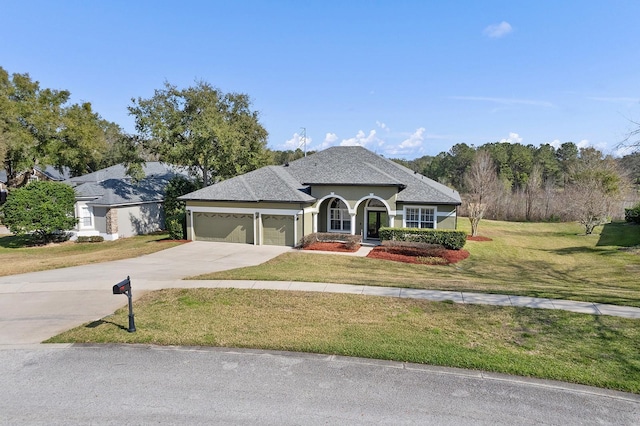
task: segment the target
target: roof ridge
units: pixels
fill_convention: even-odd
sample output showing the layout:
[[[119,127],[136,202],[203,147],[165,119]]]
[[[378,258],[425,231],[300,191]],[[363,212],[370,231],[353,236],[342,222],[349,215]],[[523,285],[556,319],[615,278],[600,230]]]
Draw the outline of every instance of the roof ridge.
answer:
[[[379,173],[397,182],[402,185],[406,185],[406,183],[399,180],[395,177],[382,170],[381,169],[366,161],[365,160],[364,164],[369,167],[373,169]]]
[[[246,174],[244,174],[238,176],[241,183],[250,195],[252,199],[256,199],[257,201],[257,197],[256,195],[246,180]]]

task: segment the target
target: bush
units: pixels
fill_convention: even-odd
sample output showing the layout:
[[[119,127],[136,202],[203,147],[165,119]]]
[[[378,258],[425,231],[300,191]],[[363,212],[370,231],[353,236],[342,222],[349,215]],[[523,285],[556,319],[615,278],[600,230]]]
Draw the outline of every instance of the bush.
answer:
[[[171,239],[178,240],[184,240],[186,233],[186,212],[181,212],[168,217],[167,216],[166,223],[166,227],[168,232]]]
[[[625,210],[625,221],[629,223],[631,223],[640,224],[640,204],[637,205],[632,208],[626,209]]]
[[[103,242],[104,238],[101,236],[78,236],[76,242],[79,243],[88,243]]]
[[[57,182],[37,181],[32,182],[21,188],[13,190],[7,201],[3,206],[4,217],[3,222],[11,232],[17,235],[28,235],[35,241],[46,243],[59,240],[68,236],[65,231],[73,229],[77,221],[74,215],[75,193],[70,186]]]
[[[466,242],[466,233],[462,231],[448,230],[440,230],[416,228],[392,228],[384,227],[379,229],[380,240],[394,241],[415,242],[439,245],[451,250],[459,250],[463,248]]]
[[[349,249],[353,249],[360,245],[362,241],[362,235],[355,235],[339,233],[313,233],[305,236],[301,239],[299,246],[302,248],[308,247],[310,245],[316,242],[344,242],[345,248]]]

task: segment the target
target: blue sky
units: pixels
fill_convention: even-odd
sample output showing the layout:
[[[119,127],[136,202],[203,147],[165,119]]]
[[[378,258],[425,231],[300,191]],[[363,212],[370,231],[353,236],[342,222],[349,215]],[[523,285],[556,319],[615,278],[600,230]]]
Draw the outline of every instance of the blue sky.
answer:
[[[309,151],[334,145],[359,144],[388,157],[408,158],[435,155],[461,142],[478,146],[488,142],[507,141],[531,144],[573,142],[615,154],[617,145],[633,127],[631,120],[640,121],[640,1],[489,1],[179,1],[0,1],[0,66],[11,73],[28,73],[44,87],[71,90],[73,102],[90,101],[98,113],[133,133],[133,120],[126,111],[133,97],[149,97],[167,81],[183,88],[203,79],[224,91],[249,93],[269,135],[269,146],[274,149],[298,148],[304,127]]]

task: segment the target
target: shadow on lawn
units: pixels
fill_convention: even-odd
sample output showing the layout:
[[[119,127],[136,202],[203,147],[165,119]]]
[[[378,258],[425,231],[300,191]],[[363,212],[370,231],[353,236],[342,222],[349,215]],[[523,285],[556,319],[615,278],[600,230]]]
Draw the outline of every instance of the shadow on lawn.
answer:
[[[13,249],[29,247],[32,247],[33,245],[31,238],[27,236],[8,235],[0,237],[0,248]]]
[[[104,324],[109,324],[117,327],[121,329],[121,330],[128,331],[128,328],[120,324],[115,323],[115,322],[104,320],[100,319],[102,320],[97,320],[90,323],[85,326],[85,328],[96,328]]]
[[[640,244],[640,226],[623,222],[612,222],[603,226],[599,239],[596,246],[607,246],[632,247]]]

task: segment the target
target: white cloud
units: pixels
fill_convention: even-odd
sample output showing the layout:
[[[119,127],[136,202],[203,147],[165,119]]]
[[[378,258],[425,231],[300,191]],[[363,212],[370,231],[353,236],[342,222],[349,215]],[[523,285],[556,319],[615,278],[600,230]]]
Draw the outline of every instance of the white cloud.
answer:
[[[576,144],[578,148],[585,148],[589,146],[589,140],[585,139],[582,140]]]
[[[319,149],[321,150],[334,145],[334,144],[338,139],[338,138],[337,134],[328,132],[325,136],[324,140],[321,144]]]
[[[558,149],[562,144],[559,139],[556,139],[551,142],[548,143],[556,149]]]
[[[304,149],[304,144],[305,142],[308,148],[312,142],[312,138],[307,136],[303,141],[303,136],[297,133],[294,133],[293,137],[285,142],[282,147],[286,150],[295,150],[299,148]]]
[[[425,137],[425,128],[422,127],[417,130],[399,145],[399,149],[414,148],[422,145]]]
[[[390,131],[389,127],[383,122],[377,121],[376,120],[376,125],[380,128],[388,132]]]
[[[482,33],[490,38],[500,38],[512,32],[512,27],[507,21],[503,21],[500,23],[487,26]]]
[[[339,146],[362,146],[364,147],[376,143],[380,146],[383,142],[377,138],[375,130],[371,130],[367,136],[364,132],[365,131],[359,130],[356,136],[352,138],[347,139],[343,139]]]
[[[523,138],[518,134],[513,132],[510,132],[508,137],[506,138],[501,139],[500,142],[505,143],[503,142],[512,143],[522,143]]]

